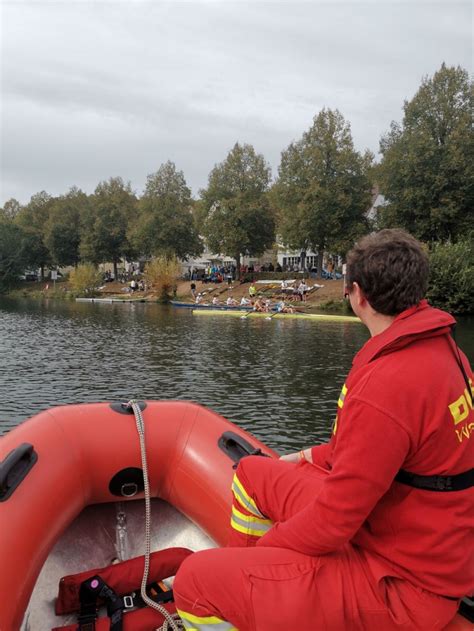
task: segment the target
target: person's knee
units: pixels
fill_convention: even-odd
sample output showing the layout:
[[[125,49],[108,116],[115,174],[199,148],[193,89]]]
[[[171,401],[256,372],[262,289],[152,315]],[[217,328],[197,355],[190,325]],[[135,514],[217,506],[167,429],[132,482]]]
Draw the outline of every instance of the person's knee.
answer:
[[[201,552],[196,552],[185,559],[180,566],[173,582],[173,592],[177,603],[183,599],[188,600],[192,599],[193,595],[196,594],[197,588],[204,563],[201,559],[201,556],[205,555],[206,550]]]
[[[266,461],[270,459],[259,456],[246,456],[240,460],[236,470],[236,474],[239,480],[243,480],[250,481],[256,477],[254,476],[260,476],[263,468],[265,467]]]

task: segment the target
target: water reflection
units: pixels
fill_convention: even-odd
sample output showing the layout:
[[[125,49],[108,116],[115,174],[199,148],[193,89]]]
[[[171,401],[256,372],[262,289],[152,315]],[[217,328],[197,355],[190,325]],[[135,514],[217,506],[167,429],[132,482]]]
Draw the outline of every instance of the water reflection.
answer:
[[[239,319],[220,317],[193,317],[190,311],[156,305],[134,304],[96,304],[68,302],[35,302],[3,299],[0,303],[0,352],[2,357],[0,431],[5,431],[40,410],[59,404],[136,398],[193,400],[209,407],[252,432],[269,445],[283,452],[329,438],[339,392],[355,353],[369,336],[361,324],[287,320]],[[463,332],[457,337],[462,342]]]

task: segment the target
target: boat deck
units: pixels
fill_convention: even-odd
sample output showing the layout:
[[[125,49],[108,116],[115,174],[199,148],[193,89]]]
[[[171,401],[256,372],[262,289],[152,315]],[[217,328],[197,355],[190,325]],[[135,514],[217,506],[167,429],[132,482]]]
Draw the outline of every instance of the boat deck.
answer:
[[[145,554],[145,508],[144,499],[117,503],[92,505],[84,509],[55,545],[42,569],[35,586],[20,631],[35,631],[64,625],[77,623],[77,615],[56,616],[54,612],[54,603],[58,590],[58,584],[61,577],[91,569],[107,566],[116,560],[124,560]],[[171,547],[186,547],[194,551],[215,547],[215,543],[185,517],[168,503],[158,499],[152,499],[151,504],[151,550],[155,551]],[[125,517],[125,528],[117,517],[121,512]]]

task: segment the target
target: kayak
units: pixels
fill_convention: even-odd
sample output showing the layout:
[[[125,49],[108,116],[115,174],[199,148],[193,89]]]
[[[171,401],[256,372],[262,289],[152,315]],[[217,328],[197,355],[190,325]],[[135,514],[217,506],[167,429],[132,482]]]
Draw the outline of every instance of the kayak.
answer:
[[[278,455],[254,437],[214,412],[195,403],[179,401],[139,402],[146,456],[145,462],[140,447],[140,429],[136,413],[125,403],[103,403],[60,406],[41,412],[12,430],[0,439],[0,593],[4,595],[0,609],[0,630],[5,631],[27,631],[76,624],[76,615],[56,615],[54,604],[60,578],[144,554],[147,540],[154,551],[181,545],[192,551],[226,545],[231,502],[230,488],[236,462],[245,455],[259,453],[273,458]],[[472,631],[473,624],[459,614],[444,631]],[[151,498],[151,515],[146,515],[143,500],[145,467]],[[147,525],[151,528],[149,538],[145,537]]]
[[[222,311],[214,309],[202,310],[194,309],[192,313],[195,315],[221,315],[238,317],[253,318],[289,319],[300,319],[318,321],[351,322],[360,322],[359,318],[353,316],[326,314],[303,313],[299,312],[291,313],[273,313],[257,312],[250,310],[245,311],[240,309],[229,311]]]

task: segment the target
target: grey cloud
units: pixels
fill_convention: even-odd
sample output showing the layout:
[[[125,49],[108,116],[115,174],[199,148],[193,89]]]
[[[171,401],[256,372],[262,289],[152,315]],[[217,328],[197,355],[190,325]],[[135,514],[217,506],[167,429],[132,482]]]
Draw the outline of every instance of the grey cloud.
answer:
[[[434,73],[443,61],[471,69],[472,58],[471,5],[467,2],[380,1],[376,2],[203,2],[85,2],[51,3],[39,1],[4,4],[2,26],[2,186],[0,203],[13,196],[24,202],[41,188],[58,195],[74,183],[90,193],[100,180],[116,175],[126,178],[140,193],[148,175],[168,159],[173,160],[195,192],[206,184],[208,173],[236,142],[250,142],[271,164],[276,175],[281,151],[293,140],[301,136],[321,107],[337,107],[351,123],[356,148],[377,151],[379,139],[393,119],[401,120],[403,100],[414,95],[423,75]]]

